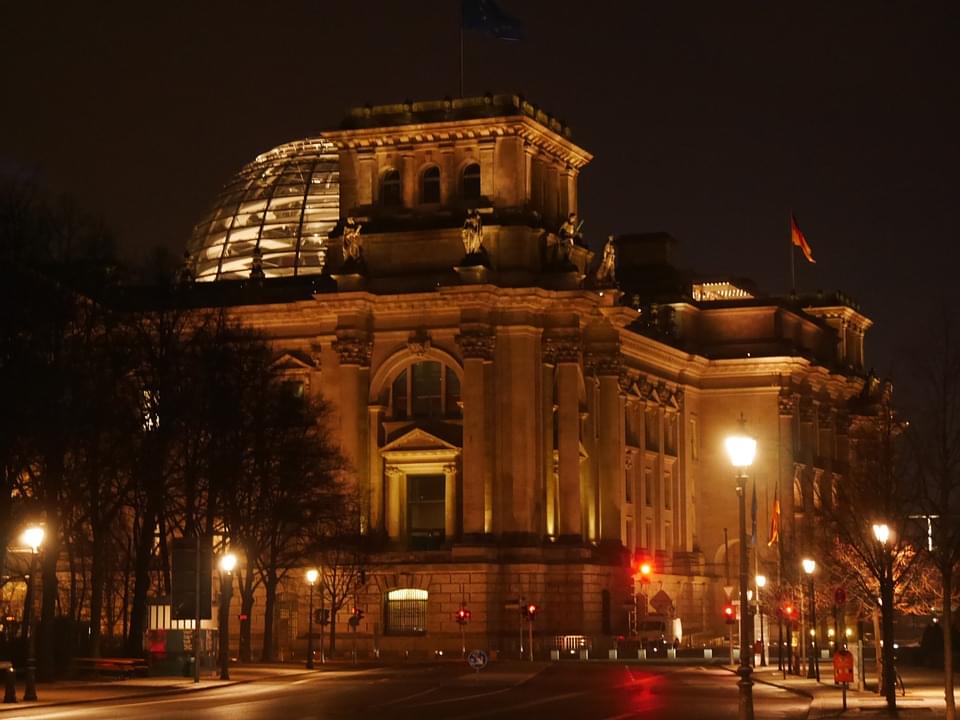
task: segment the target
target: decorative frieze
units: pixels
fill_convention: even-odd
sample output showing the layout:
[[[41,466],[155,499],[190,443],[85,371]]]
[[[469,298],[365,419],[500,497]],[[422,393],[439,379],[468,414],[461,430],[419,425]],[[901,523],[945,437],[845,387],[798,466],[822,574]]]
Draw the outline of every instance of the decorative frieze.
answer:
[[[568,335],[544,335],[542,349],[544,363],[555,365],[561,363],[580,363],[580,337],[569,333]]]
[[[372,341],[364,337],[354,336],[343,336],[337,338],[333,343],[333,347],[339,358],[340,365],[358,365],[364,367],[369,367],[373,345]]]
[[[460,348],[463,359],[480,359],[490,361],[494,359],[495,343],[495,335],[491,332],[487,330],[482,330],[473,329],[459,333],[455,338]]]
[[[408,341],[408,350],[419,359],[424,357],[430,351],[431,345],[431,339],[426,333],[421,331],[411,336]]]
[[[619,378],[623,364],[621,356],[618,349],[614,350],[602,349],[604,350],[589,350],[584,353],[584,365],[586,373],[590,375],[601,376],[608,376],[612,375]]]

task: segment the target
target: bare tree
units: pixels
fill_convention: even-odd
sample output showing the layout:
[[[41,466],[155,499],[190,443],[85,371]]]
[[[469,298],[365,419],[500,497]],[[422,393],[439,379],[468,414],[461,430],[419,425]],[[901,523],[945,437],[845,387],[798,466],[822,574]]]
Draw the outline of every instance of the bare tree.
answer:
[[[920,479],[921,495],[918,515],[919,545],[939,575],[938,598],[944,649],[944,667],[946,718],[956,720],[957,713],[954,695],[953,660],[953,600],[960,571],[960,332],[954,308],[942,303],[938,310],[930,314],[935,324],[923,341],[924,352],[911,355],[915,392],[910,436]]]

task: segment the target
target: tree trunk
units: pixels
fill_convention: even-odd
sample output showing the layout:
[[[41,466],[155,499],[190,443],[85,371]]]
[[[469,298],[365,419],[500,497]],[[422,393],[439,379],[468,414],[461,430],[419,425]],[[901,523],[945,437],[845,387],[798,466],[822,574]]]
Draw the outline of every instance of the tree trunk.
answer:
[[[882,660],[881,643],[881,637],[882,639],[879,608],[874,607],[872,615],[874,634],[875,666],[877,677],[877,695],[883,695],[884,679]]]
[[[104,587],[105,583],[103,539],[100,531],[94,529],[92,539],[91,580],[89,646],[87,651],[91,657],[100,657],[101,628],[103,609]]]
[[[881,587],[882,605],[881,609],[883,636],[882,658],[883,662],[883,688],[887,706],[892,711],[896,711],[896,682],[894,652],[894,606],[894,590],[892,580],[888,577]]]
[[[151,509],[144,521],[137,542],[134,564],[134,588],[131,606],[126,647],[126,654],[131,657],[139,657],[143,655],[143,633],[146,628],[147,610],[147,595],[150,585],[150,568],[153,549],[153,531],[156,526],[156,515]]]
[[[329,653],[332,658],[336,650],[336,618],[337,612],[335,607],[331,607],[330,616],[330,634]]]
[[[38,648],[37,646],[38,675],[39,679],[47,681],[54,679],[55,671],[55,640],[54,625],[58,593],[57,563],[59,554],[59,524],[54,511],[48,512],[46,530],[49,542],[44,545],[41,566],[42,589],[41,612],[41,621]]]
[[[261,654],[261,662],[274,662],[274,627],[277,581],[275,578],[264,578],[265,600],[265,609],[263,642]]]
[[[943,606],[941,629],[943,633],[944,655],[944,682],[946,710],[945,720],[956,720],[956,705],[954,693],[954,688],[952,646],[953,626],[952,619],[952,569],[948,566],[941,571]]]
[[[244,619],[240,619],[239,658],[241,663],[249,663],[252,661],[251,624],[252,611],[254,603],[254,592],[253,587],[243,583],[241,586],[241,607],[240,614]]]

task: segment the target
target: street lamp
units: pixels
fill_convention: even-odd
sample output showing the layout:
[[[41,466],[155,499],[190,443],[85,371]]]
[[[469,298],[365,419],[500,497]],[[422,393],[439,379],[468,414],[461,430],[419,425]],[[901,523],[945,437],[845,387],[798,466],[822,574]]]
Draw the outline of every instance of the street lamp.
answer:
[[[755,578],[756,591],[755,595],[757,599],[757,609],[760,622],[760,640],[761,644],[760,665],[767,666],[764,630],[764,626],[760,590],[765,587],[767,580],[764,575],[758,574]]]
[[[27,639],[27,648],[26,671],[24,701],[37,701],[36,682],[36,658],[35,637],[32,629],[33,619],[34,591],[35,585],[34,578],[37,572],[37,565],[40,548],[43,542],[45,534],[44,528],[38,525],[33,525],[26,528],[21,537],[22,542],[31,549],[30,573],[27,579],[28,584],[26,598],[29,598],[29,602],[25,602],[24,615],[24,629]]]
[[[739,432],[726,438],[725,445],[731,464],[736,470],[736,488],[739,504],[739,578],[740,608],[740,644],[741,648],[738,686],[739,690],[739,719],[744,720],[752,720],[754,716],[753,707],[751,672],[748,650],[752,637],[752,619],[747,607],[748,574],[748,551],[746,529],[745,489],[746,479],[746,471],[752,464],[755,458],[757,441],[745,433],[745,420],[741,414]]]
[[[319,577],[319,571],[312,568],[306,571],[306,580],[309,586],[309,608],[308,631],[308,640],[306,668],[311,670],[314,669],[313,646],[313,595],[314,587]]]
[[[808,589],[810,601],[810,616],[811,656],[808,665],[808,671],[807,675],[808,679],[816,679],[819,683],[820,679],[818,656],[818,649],[816,635],[816,618],[815,599],[814,576],[816,569],[816,561],[810,558],[804,558],[802,561],[802,567],[808,578]]]
[[[229,680],[229,621],[233,579],[232,574],[238,561],[234,554],[228,552],[220,557],[218,564],[221,573],[220,630],[220,680]]]
[[[885,523],[874,523],[872,527],[873,533],[880,546],[881,556],[880,571],[880,599],[882,619],[882,626],[881,630],[882,644],[881,652],[882,658],[882,684],[888,707],[895,708],[896,704],[896,696],[894,664],[893,593],[893,562],[892,555],[888,550],[887,544],[891,538],[891,528]]]

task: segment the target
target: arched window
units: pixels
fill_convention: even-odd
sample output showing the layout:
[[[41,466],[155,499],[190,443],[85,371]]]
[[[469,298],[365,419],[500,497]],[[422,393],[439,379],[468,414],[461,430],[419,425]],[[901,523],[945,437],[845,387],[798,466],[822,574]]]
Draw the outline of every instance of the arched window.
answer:
[[[440,180],[441,182],[440,169],[434,166],[426,169],[421,176],[421,194],[420,199],[422,204],[438,204],[440,201]]]
[[[481,196],[481,170],[479,164],[475,163],[471,163],[464,168],[462,174],[462,195],[465,200],[478,200]]]
[[[389,170],[383,174],[381,189],[381,204],[385,206],[397,206],[402,204],[402,192],[401,177],[399,171],[395,170]]]
[[[392,419],[459,417],[460,381],[453,369],[434,361],[426,361],[413,364],[402,371],[394,380],[391,388],[390,407]]]
[[[388,591],[384,616],[386,633],[393,635],[416,634],[424,634],[426,630],[428,591],[416,588],[402,588]]]

